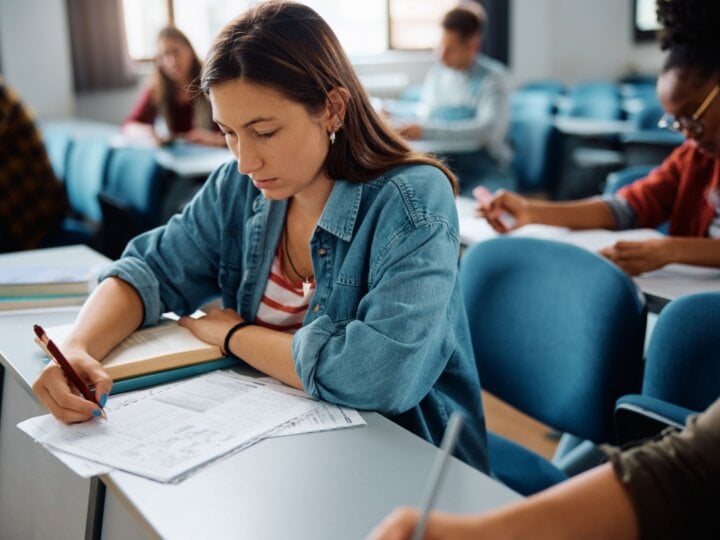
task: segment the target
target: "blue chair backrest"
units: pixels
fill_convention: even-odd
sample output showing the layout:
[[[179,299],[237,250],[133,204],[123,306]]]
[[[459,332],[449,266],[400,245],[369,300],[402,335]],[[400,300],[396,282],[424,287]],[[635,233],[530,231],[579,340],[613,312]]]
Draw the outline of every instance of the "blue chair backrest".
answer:
[[[520,86],[518,90],[526,90],[541,91],[550,94],[558,95],[566,93],[567,89],[564,83],[553,79],[543,79],[541,80],[536,80],[525,83]]]
[[[103,189],[103,193],[107,194],[129,206],[141,217],[144,227],[149,229],[159,224],[161,219],[161,194],[164,171],[157,163],[155,157],[155,150],[151,148],[119,148],[114,150],[109,160],[107,175],[107,182]]]
[[[697,411],[705,410],[720,394],[720,291],[684,296],[670,302],[660,313],[652,332],[646,353],[646,366],[643,381],[642,394]]]
[[[610,120],[622,119],[622,105],[619,91],[619,87],[616,83],[604,82],[590,82],[577,84],[571,88],[568,94],[561,103],[557,114],[563,116],[579,117]]]
[[[53,170],[58,179],[64,182],[73,138],[71,131],[66,127],[51,125],[41,125],[43,141]]]
[[[555,114],[557,103],[557,94],[534,90],[516,90],[510,96],[510,112],[511,118],[520,119],[545,119],[550,118]]]
[[[520,118],[512,117],[510,125],[509,140],[514,152],[511,167],[520,191],[552,191],[552,183],[555,179],[557,170],[560,140],[560,134],[550,118]]]
[[[553,427],[596,442],[613,440],[614,434],[612,421],[615,402],[621,395],[638,390],[640,386],[646,315],[645,300],[630,277],[604,258],[573,245],[542,239],[522,237],[500,237],[473,245],[461,260],[460,280],[471,329],[472,340],[482,386],[500,399]]]
[[[76,137],[71,147],[65,178],[66,187],[71,209],[91,221],[99,222],[102,216],[97,196],[103,186],[106,173],[108,159],[111,152],[109,144],[105,139],[92,136]]]

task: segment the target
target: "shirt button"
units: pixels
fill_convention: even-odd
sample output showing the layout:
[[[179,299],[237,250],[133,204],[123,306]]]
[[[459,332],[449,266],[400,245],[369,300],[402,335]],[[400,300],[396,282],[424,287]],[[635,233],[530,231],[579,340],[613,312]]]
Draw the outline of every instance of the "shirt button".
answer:
[[[326,248],[322,247],[318,249],[318,254],[319,256],[323,256],[327,255],[328,251]]]
[[[312,309],[313,312],[316,313],[320,311],[320,306],[319,304],[315,304]]]

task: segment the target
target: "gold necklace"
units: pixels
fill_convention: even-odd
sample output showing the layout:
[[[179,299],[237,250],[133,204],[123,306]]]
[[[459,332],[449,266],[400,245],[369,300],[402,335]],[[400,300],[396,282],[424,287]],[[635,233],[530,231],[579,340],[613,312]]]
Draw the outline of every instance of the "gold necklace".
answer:
[[[296,276],[301,278],[303,282],[302,285],[303,294],[305,297],[309,293],[311,286],[310,279],[314,276],[305,276],[299,272],[293,262],[291,257],[290,252],[288,245],[288,239],[287,220],[285,224],[284,237],[284,247],[287,260]]]

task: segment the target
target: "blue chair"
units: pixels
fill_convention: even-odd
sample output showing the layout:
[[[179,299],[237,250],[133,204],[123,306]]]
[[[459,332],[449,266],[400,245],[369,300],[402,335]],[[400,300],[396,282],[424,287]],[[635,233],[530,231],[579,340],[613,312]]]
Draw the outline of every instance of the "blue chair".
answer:
[[[565,116],[611,120],[618,120],[622,118],[622,106],[618,83],[599,81],[579,83],[570,88],[566,97],[558,111],[558,115]]]
[[[43,141],[52,167],[55,174],[60,180],[64,182],[73,138],[71,131],[65,126],[57,126],[52,124],[46,125],[42,124],[41,127]]]
[[[703,411],[720,396],[720,300],[720,291],[683,296],[669,303],[659,314],[649,341],[641,394],[626,395],[618,400],[615,413],[615,421],[619,442],[626,443],[652,437],[667,425],[682,427],[688,415]]]
[[[613,413],[616,400],[640,385],[646,314],[644,298],[630,277],[603,257],[569,244],[528,237],[500,237],[473,245],[461,259],[460,283],[469,319],[472,341],[481,382],[484,389],[512,406],[554,428],[597,443],[614,441]],[[565,480],[569,475],[544,458],[494,433],[489,433],[489,459],[492,473],[515,491],[528,495]]]
[[[97,196],[102,212],[102,235],[101,249],[103,253],[112,258],[118,257],[129,240],[135,236],[160,224],[162,216],[162,206],[161,195],[169,174],[156,163],[155,150],[151,148],[119,148],[114,150],[109,159],[106,184]]]
[[[558,168],[558,146],[560,142],[560,135],[551,118],[525,118],[512,116],[510,124],[509,140],[514,152],[511,164],[511,168],[517,181],[518,189],[523,192],[552,191]]]

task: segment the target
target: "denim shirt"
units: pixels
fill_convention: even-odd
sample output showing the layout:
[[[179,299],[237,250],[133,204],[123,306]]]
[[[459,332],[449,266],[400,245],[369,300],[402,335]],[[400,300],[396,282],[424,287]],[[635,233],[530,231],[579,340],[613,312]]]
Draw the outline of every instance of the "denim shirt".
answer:
[[[316,289],[302,327],[293,337],[292,350],[295,367],[307,395],[344,406],[377,411],[436,445],[440,442],[451,411],[460,410],[466,417],[455,455],[477,468],[487,472],[486,438],[479,382],[458,280],[459,245],[457,216],[450,184],[439,169],[426,165],[400,167],[364,184],[337,179],[310,241]],[[154,325],[165,310],[187,315],[219,295],[224,306],[236,309],[243,318],[253,322],[260,305],[284,222],[287,202],[266,200],[246,176],[239,175],[235,161],[217,169],[182,214],[174,216],[168,224],[137,237],[102,278],[116,275],[136,287],[144,304],[144,325]]]

